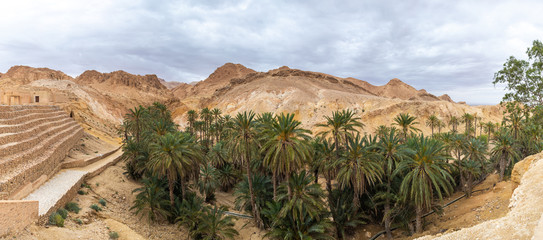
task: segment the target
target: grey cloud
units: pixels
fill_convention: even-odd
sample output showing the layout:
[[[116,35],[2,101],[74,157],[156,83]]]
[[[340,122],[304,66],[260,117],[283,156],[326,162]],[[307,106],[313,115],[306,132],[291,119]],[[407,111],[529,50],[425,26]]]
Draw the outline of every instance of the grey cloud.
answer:
[[[376,84],[385,84],[389,79],[397,77],[417,88],[423,88],[437,94],[448,93],[456,100],[466,100],[473,103],[497,103],[503,91],[492,86],[492,77],[510,54],[522,58],[531,41],[543,35],[543,22],[539,21],[543,3],[536,1],[377,1],[232,1],[93,1],[84,3],[69,0],[57,1],[38,0],[31,3],[14,1],[3,6],[5,14],[0,15],[0,31],[4,33],[0,41],[0,71],[6,71],[11,65],[21,64],[58,69],[75,76],[87,69],[94,69],[105,72],[122,69],[129,72],[140,74],[154,73],[165,80],[190,82],[204,79],[216,68],[226,62],[236,62],[259,71],[286,65],[295,68],[323,72],[344,77],[355,77]],[[479,98],[472,101],[466,92],[477,94]]]

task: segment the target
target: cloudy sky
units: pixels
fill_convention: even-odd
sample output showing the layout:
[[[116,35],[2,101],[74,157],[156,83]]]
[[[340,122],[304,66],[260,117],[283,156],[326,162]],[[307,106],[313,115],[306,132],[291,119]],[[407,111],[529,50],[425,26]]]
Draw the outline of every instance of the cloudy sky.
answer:
[[[265,71],[285,65],[294,68],[327,73],[342,77],[354,77],[378,85],[384,84],[393,78],[398,78],[417,88],[423,88],[434,94],[448,93],[455,101],[466,101],[471,104],[494,104],[499,102],[503,94],[503,87],[492,86],[493,75],[511,55],[526,59],[525,52],[535,38],[543,40],[543,1],[340,1],[288,1],[270,0],[225,1],[91,0],[85,1],[63,0],[47,1],[39,0],[2,2],[0,18],[0,72],[4,72],[14,65],[26,65],[60,70],[74,77],[88,69],[109,72],[121,69],[134,74],[155,74],[169,81],[191,82],[204,79],[218,67],[227,62],[240,63],[258,71]]]

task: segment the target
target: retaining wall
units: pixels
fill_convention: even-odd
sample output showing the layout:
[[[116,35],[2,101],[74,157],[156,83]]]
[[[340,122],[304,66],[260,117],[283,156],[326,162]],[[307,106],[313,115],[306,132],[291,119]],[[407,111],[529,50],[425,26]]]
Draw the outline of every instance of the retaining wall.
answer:
[[[0,237],[4,236],[8,234],[15,233],[23,229],[30,224],[38,220],[38,201],[25,201],[21,200],[17,201],[6,201],[0,200]]]

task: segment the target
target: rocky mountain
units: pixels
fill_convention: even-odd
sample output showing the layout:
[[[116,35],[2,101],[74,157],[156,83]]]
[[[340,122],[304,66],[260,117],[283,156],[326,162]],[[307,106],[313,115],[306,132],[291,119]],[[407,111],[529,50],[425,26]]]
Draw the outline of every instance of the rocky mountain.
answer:
[[[162,84],[156,75],[145,75],[145,76],[130,74],[121,70],[108,73],[101,73],[97,71],[93,70],[87,70],[77,77],[74,81],[81,84],[96,86],[104,86],[109,87],[113,86],[128,87],[138,90],[147,92],[151,91],[155,92],[156,91],[166,90],[168,88]]]
[[[377,86],[364,81],[353,78],[341,78],[322,73],[305,71],[283,67],[265,72],[244,71],[243,74],[223,74],[232,72],[233,65],[238,69],[246,69],[238,65],[228,64],[219,68],[207,79],[200,82],[193,86],[183,84],[172,91],[176,100],[169,103],[177,122],[183,125],[186,121],[184,114],[191,109],[196,109],[217,107],[227,114],[234,115],[239,112],[252,109],[258,113],[265,112],[289,112],[296,113],[298,119],[301,119],[305,127],[313,129],[315,124],[322,122],[323,116],[331,114],[331,111],[349,108],[359,112],[367,126],[366,131],[371,132],[378,126],[382,124],[391,124],[394,116],[402,112],[407,112],[419,118],[421,122],[420,126],[425,132],[429,132],[429,128],[424,125],[424,118],[434,113],[444,120],[451,115],[459,116],[466,112],[482,116],[485,121],[499,121],[501,117],[501,110],[496,106],[489,106],[475,107],[456,103],[447,95],[438,97],[429,93],[423,89],[418,90],[398,79],[393,79],[383,86]]]
[[[13,66],[4,74],[0,74],[0,80],[6,81],[10,80],[17,84],[27,84],[33,81],[41,79],[60,80],[73,80],[73,78],[60,71],[47,68],[35,68],[27,66]]]
[[[314,130],[315,124],[322,122],[323,116],[331,114],[332,111],[350,108],[358,112],[366,125],[365,131],[371,132],[381,124],[391,124],[394,116],[401,112],[407,112],[419,118],[420,128],[427,133],[430,129],[424,125],[424,119],[434,113],[443,120],[452,115],[459,116],[466,112],[479,115],[485,121],[500,121],[502,112],[498,106],[482,106],[474,107],[464,104],[456,103],[447,95],[437,97],[423,89],[418,90],[398,79],[392,79],[385,85],[377,86],[356,78],[342,78],[322,73],[291,69],[285,66],[265,72],[257,72],[240,64],[228,63],[216,69],[206,80],[194,83],[181,83],[169,90],[164,81],[153,75],[136,75],[121,71],[103,73],[93,70],[86,71],[74,79],[62,72],[45,68],[35,68],[16,65],[0,76],[0,86],[16,86],[30,90],[45,89],[64,95],[69,101],[63,104],[63,108],[81,112],[80,121],[90,128],[103,130],[115,136],[115,125],[120,123],[128,109],[141,105],[148,105],[158,101],[166,104],[172,111],[176,122],[182,126],[186,123],[185,114],[190,109],[212,108],[216,107],[222,110],[224,114],[234,115],[240,111],[253,110],[257,112],[292,112],[302,121],[304,126]]]
[[[160,83],[164,85],[166,88],[171,89],[172,89],[184,83],[173,81],[165,81],[164,79],[160,78],[159,79]]]
[[[202,97],[208,97],[213,94],[216,90],[224,87],[229,84],[231,79],[237,78],[241,78],[251,73],[255,73],[257,72],[244,66],[240,64],[227,63],[222,66],[216,69],[208,78],[203,81],[198,82],[194,84],[182,84],[172,90],[174,96],[180,98],[195,97],[193,96]]]

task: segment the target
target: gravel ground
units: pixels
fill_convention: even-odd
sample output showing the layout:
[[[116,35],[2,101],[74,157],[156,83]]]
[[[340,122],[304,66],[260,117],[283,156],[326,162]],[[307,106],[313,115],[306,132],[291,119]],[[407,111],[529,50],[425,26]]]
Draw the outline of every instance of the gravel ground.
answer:
[[[55,175],[55,176],[44,184],[38,189],[25,198],[23,200],[35,200],[39,201],[39,215],[41,216],[48,212],[49,209],[54,206],[61,197],[83,177],[87,173],[86,171],[70,170],[63,170]]]

